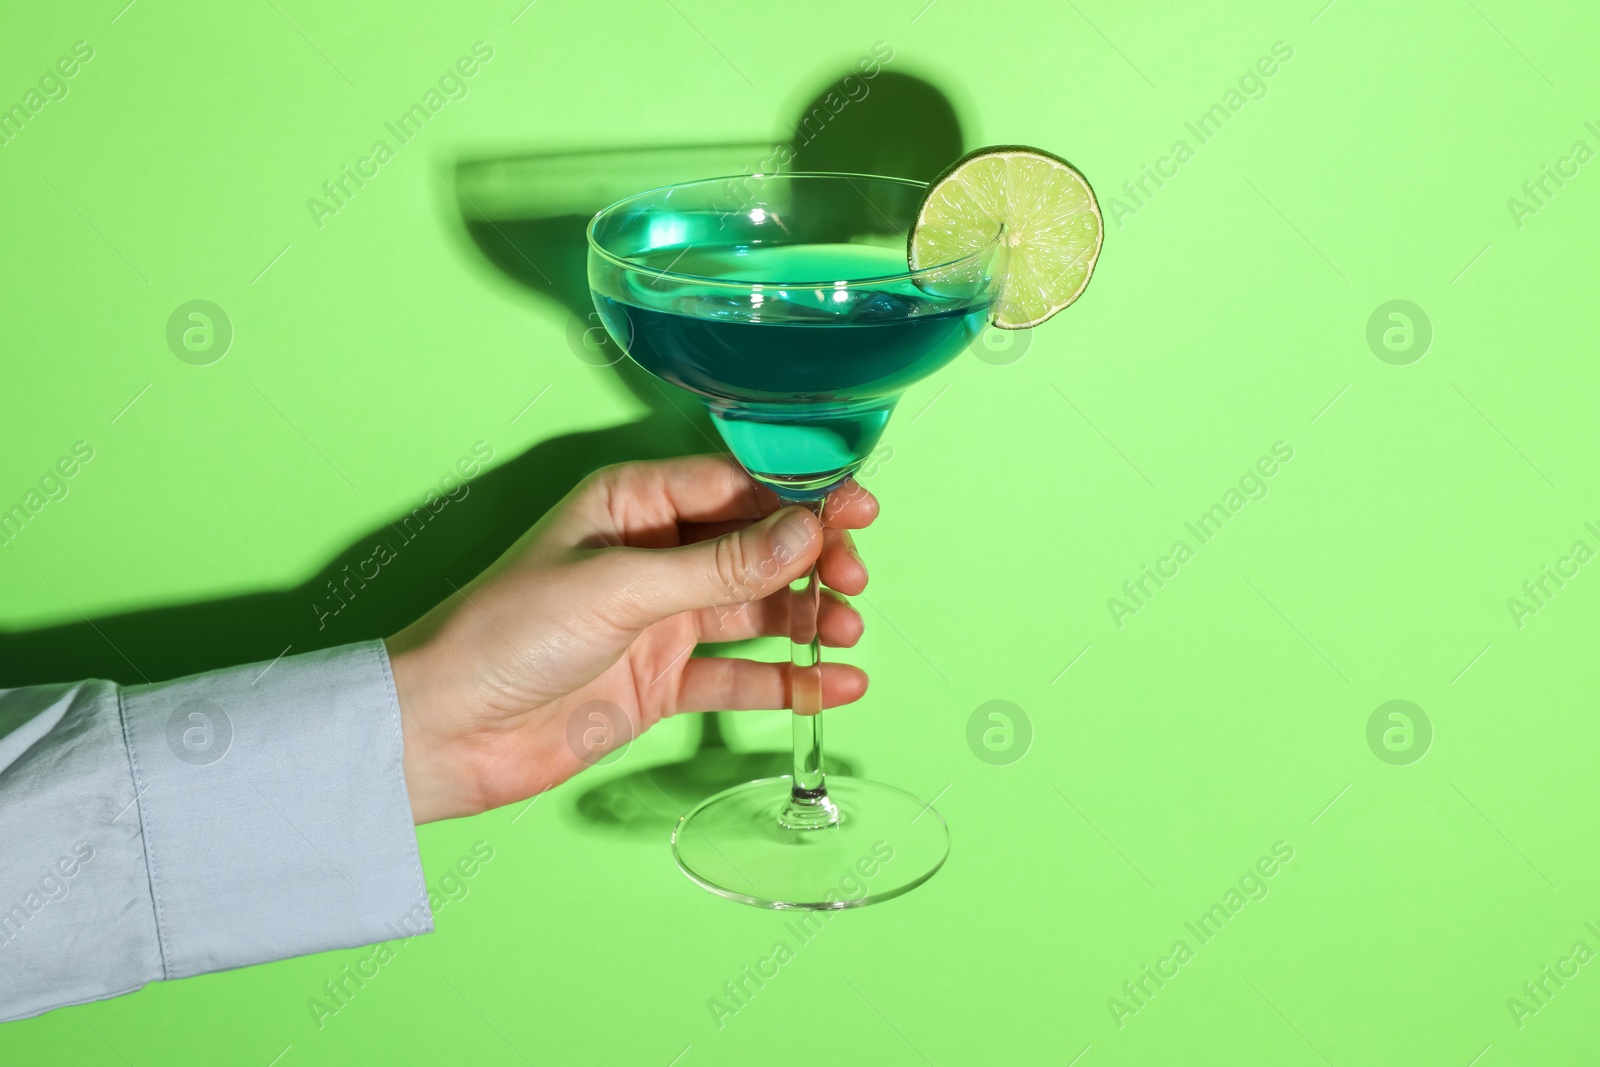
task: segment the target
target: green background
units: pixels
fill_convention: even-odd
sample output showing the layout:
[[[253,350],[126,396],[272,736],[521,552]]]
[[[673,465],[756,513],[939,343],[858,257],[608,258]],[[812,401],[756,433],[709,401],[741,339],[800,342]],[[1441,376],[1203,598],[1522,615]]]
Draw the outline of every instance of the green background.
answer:
[[[835,918],[719,1029],[706,1002],[783,938],[785,917],[712,898],[678,874],[637,772],[696,752],[700,724],[676,719],[542,801],[419,831],[430,887],[481,840],[495,853],[438,913],[438,933],[408,943],[320,1029],[306,1002],[366,948],[183,981],[0,1028],[0,1062],[301,1064],[367,1062],[734,1064],[781,1056],[834,1063],[1554,1064],[1594,1058],[1600,965],[1590,962],[1519,1026],[1506,1002],[1600,927],[1595,756],[1600,578],[1586,565],[1520,626],[1506,602],[1600,526],[1592,348],[1599,181],[1590,162],[1519,220],[1506,202],[1600,126],[1592,11],[1491,0],[1200,5],[827,0],[786,6],[707,0],[335,6],[276,0],[232,6],[113,0],[0,19],[0,105],[16,101],[79,39],[95,55],[0,153],[5,414],[0,421],[0,507],[16,503],[80,439],[95,456],[0,554],[0,649],[6,685],[96,674],[130,682],[384,634],[464,580],[589,465],[695,447],[698,430],[577,355],[570,308],[517,278],[516,257],[488,249],[451,183],[459,162],[570,149],[786,138],[785,117],[883,41],[895,54],[883,67],[949,99],[964,143],[1033,142],[1073,159],[1098,187],[1109,225],[1099,272],[1082,303],[1004,354],[966,357],[908,394],[866,481],[886,506],[860,543],[872,570],[865,640],[843,656],[872,673],[870,695],[830,718],[830,742],[844,760],[939,803],[954,836],[948,867],[907,898]],[[337,625],[318,630],[311,602],[341,556],[411,507],[480,439],[495,449],[494,469]],[[305,204],[479,39],[495,51],[455,100],[320,229]],[[871,94],[840,114],[877,130],[843,154],[939,145],[939,108],[881,107]],[[221,305],[236,334],[224,359],[203,367],[176,359],[164,338],[169,315],[193,298]],[[1396,298],[1421,307],[1434,335],[1421,360],[1396,366],[1368,345],[1368,318]],[[988,700],[1013,701],[1033,736],[1021,759],[995,766],[968,748],[968,719]],[[1204,546],[1184,530],[1280,440],[1294,457]],[[1412,700],[1432,725],[1424,756],[1399,766],[1366,739],[1375,708]],[[1186,929],[1281,840],[1294,855],[1207,945]],[[1186,129],[1281,40],[1294,52],[1207,144]],[[1121,1026],[1107,1002],[1182,938],[1195,955]],[[1107,603],[1182,538],[1195,554],[1120,627]],[[781,751],[784,714],[752,712],[722,726],[735,750]],[[1194,154],[1148,198],[1119,191],[1183,139]],[[509,220],[506,243],[545,253]]]

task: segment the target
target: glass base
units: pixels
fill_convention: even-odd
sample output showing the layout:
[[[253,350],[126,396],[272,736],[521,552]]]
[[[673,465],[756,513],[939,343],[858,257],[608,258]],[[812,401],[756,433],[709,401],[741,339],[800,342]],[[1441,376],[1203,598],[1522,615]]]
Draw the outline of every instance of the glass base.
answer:
[[[688,877],[712,893],[747,904],[774,909],[836,910],[878,903],[903,894],[928,880],[944,864],[949,852],[948,828],[937,811],[912,795],[894,787],[856,778],[829,776],[826,791],[840,814],[837,822],[807,829],[788,829],[779,820],[791,800],[791,777],[762,779],[725,790],[700,803],[680,820],[672,836],[674,858]]]

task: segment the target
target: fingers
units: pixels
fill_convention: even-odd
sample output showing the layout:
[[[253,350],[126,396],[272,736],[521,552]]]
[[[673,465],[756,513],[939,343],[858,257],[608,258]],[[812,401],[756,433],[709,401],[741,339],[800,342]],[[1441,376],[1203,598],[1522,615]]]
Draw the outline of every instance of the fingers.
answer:
[[[790,707],[789,664],[757,662],[743,659],[707,657],[690,659],[683,668],[677,711],[697,712],[723,710],[780,709]],[[867,692],[868,680],[864,672],[852,665],[824,662],[821,666],[823,708],[833,707],[854,702]]]
[[[803,507],[786,507],[752,525],[714,539],[680,547],[652,549],[614,548],[595,551],[579,567],[578,584],[569,594],[583,598],[602,617],[625,629],[639,629],[678,613],[759,601],[805,574],[823,549],[823,532],[816,517]]]
[[[817,561],[823,583],[852,595],[866,585],[867,573],[847,531],[864,527],[876,519],[878,503],[871,493],[851,480],[825,501],[822,523],[805,506],[785,505],[771,491],[759,486],[730,459],[719,456],[696,456],[671,460],[622,464],[596,472],[569,503],[562,525],[571,544],[584,548],[595,543],[624,546],[589,551],[575,593],[600,615],[624,629],[640,629],[676,613],[757,602],[801,576]]]
[[[731,458],[718,455],[701,455],[654,461],[639,461],[615,465],[596,472],[585,484],[578,503],[591,519],[625,534],[633,529],[652,529],[679,523],[706,523],[760,519],[779,509],[783,503],[775,494],[750,478]]]
[[[830,529],[859,529],[870,525],[877,517],[880,508],[876,499],[868,490],[851,480],[829,495],[824,506],[824,525]],[[715,521],[685,520],[680,523],[680,531],[683,543],[708,539],[748,524],[749,519],[726,519]],[[774,508],[782,503],[774,497]]]
[[[848,530],[826,530],[824,540],[824,546],[818,562],[819,575],[826,586],[850,596],[859,595],[867,587],[868,573],[865,565]]]
[[[710,642],[727,642],[763,636],[788,636],[790,602],[786,590],[780,590],[763,599],[702,609],[696,619],[700,640]],[[848,530],[824,530],[824,547],[818,562],[818,571],[825,586],[853,596],[864,591],[869,577]],[[861,615],[841,598],[824,589],[819,608],[819,632],[823,644],[832,647],[852,647],[860,638],[865,627]]]
[[[787,591],[781,591],[763,600],[746,604],[708,608],[697,613],[698,639],[703,642],[715,643],[745,640],[761,636],[789,637],[789,600]],[[841,597],[825,590],[820,600],[818,626],[822,644],[829,647],[853,647],[864,633],[864,622],[860,613]]]
[[[832,528],[851,529],[864,528],[876,519],[880,507],[875,496],[852,478],[830,494],[826,502],[823,515],[825,525]]]
[[[674,527],[689,527],[684,542],[717,535],[734,526],[763,518],[786,505],[775,493],[756,482],[728,456],[702,455],[665,460],[626,463],[604,468],[588,478],[576,496],[574,511],[577,524],[626,544],[658,544],[657,538]],[[877,499],[861,485],[850,480],[830,495],[824,509],[824,525],[844,529],[859,529],[871,523],[878,513]],[[691,528],[702,523],[714,527],[695,537]]]
[[[868,578],[867,570],[848,530],[826,529],[824,547],[818,562],[818,569],[824,585],[852,596],[857,595],[865,589]],[[693,543],[740,528],[748,524],[717,524],[704,529],[717,529],[717,534],[695,539]]]

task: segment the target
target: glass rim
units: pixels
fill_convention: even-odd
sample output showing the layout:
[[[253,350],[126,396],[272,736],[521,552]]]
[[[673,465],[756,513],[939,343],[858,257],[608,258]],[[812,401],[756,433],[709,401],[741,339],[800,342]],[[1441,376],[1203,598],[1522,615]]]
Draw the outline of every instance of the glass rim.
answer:
[[[997,223],[993,235],[980,246],[952,260],[921,268],[912,268],[896,273],[828,281],[794,283],[707,277],[700,275],[651,268],[603,247],[596,238],[595,231],[601,220],[629,203],[663,192],[749,178],[772,179],[814,178],[859,179],[926,190],[931,183],[905,178],[849,172],[808,171],[788,172],[777,171],[768,173],[725,175],[663,185],[631,194],[597,211],[586,228],[586,238],[590,250],[610,262],[625,269],[698,285],[748,289],[754,285],[788,289],[849,289],[863,284],[909,281],[976,261],[987,254],[999,243],[1005,232],[1005,223]]]

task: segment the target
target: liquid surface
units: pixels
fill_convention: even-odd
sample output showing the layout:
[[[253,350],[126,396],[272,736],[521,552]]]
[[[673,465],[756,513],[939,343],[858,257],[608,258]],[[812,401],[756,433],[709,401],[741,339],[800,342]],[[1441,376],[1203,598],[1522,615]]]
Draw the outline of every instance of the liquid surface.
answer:
[[[909,279],[860,284],[853,280],[906,272],[904,249],[853,244],[704,249],[667,248],[632,258],[665,274],[627,273],[621,299],[596,292],[594,300],[607,327],[641,366],[662,379],[699,394],[735,456],[756,476],[792,498],[815,495],[846,477],[873,451],[903,390],[950,361],[968,345],[987,320],[989,305],[923,292]],[[673,273],[754,283],[724,287],[687,282]]]

